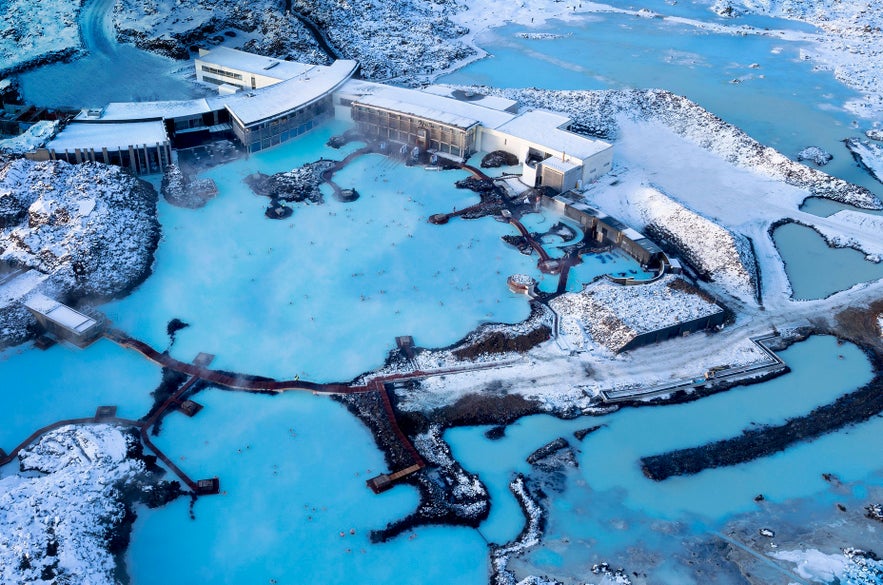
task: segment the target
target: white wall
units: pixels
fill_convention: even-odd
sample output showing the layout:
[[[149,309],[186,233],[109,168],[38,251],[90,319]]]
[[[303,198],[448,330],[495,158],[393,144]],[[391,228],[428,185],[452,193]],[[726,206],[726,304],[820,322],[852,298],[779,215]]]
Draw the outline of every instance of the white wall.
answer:
[[[591,183],[612,170],[613,152],[612,145],[607,148],[583,161],[582,180],[584,185]]]

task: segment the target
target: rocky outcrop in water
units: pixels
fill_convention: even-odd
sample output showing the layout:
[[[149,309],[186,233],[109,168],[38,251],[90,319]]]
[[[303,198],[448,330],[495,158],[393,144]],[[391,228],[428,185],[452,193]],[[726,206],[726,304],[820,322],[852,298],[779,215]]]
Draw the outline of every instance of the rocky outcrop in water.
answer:
[[[323,172],[334,165],[334,161],[323,160],[306,164],[290,171],[268,175],[257,173],[247,176],[245,181],[255,194],[268,197],[272,200],[291,202],[307,202],[317,204],[323,203],[324,199],[319,187],[323,180],[321,176]]]
[[[517,165],[519,161],[516,155],[505,151],[498,150],[487,154],[483,157],[480,164],[481,168],[498,168],[504,166],[510,166]]]
[[[809,146],[800,151],[797,156],[797,161],[808,161],[813,163],[817,166],[824,166],[833,159],[833,155],[821,148],[816,146]]]

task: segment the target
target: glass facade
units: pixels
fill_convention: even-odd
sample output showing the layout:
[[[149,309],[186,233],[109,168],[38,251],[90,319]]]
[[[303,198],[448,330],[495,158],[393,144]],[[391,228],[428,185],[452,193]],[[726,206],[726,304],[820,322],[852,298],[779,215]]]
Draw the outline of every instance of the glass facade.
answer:
[[[461,128],[417,116],[359,103],[354,103],[352,107],[352,116],[359,130],[368,137],[400,143],[461,157],[465,157],[473,151],[478,124],[474,124],[468,128]]]
[[[244,127],[234,122],[234,132],[249,152],[253,153],[280,144],[298,136],[310,130],[323,120],[331,116],[333,112],[331,97],[329,96],[295,110],[265,121]]]

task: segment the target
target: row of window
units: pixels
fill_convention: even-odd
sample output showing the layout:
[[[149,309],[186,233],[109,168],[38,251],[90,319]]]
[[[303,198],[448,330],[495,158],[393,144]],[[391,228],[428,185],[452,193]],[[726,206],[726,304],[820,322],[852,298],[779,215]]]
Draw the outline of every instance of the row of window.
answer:
[[[418,145],[418,138],[416,134],[401,131],[379,125],[362,121],[357,123],[360,131],[370,136],[410,145]],[[463,156],[468,147],[465,143],[467,138],[466,133],[460,133],[455,135],[451,132],[445,132],[442,136],[430,135],[428,148],[444,153],[452,154],[458,156]]]
[[[220,76],[227,77],[239,80],[243,79],[242,75],[238,73],[230,72],[205,65],[201,65],[201,70],[204,72],[209,73]],[[209,80],[206,81],[212,81],[214,84],[217,81]]]

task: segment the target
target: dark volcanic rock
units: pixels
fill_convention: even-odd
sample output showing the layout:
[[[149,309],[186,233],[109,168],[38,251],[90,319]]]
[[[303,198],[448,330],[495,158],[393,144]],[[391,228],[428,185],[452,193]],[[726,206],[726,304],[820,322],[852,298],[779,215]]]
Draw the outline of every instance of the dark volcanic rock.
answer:
[[[581,441],[588,435],[595,432],[606,425],[597,425],[583,429],[580,429],[573,432],[574,436],[577,440]]]
[[[675,475],[692,475],[705,469],[742,463],[783,450],[796,443],[809,440],[852,424],[862,422],[883,411],[883,374],[878,373],[872,381],[863,387],[838,399],[834,402],[817,408],[806,415],[788,420],[785,424],[776,426],[762,426],[743,431],[740,436],[695,447],[642,458],[642,467],[646,476],[655,480],[663,480]]]
[[[503,166],[510,166],[517,165],[519,161],[516,155],[501,150],[497,150],[487,154],[482,159],[480,165],[483,168],[497,168]]]
[[[570,446],[567,440],[563,438],[558,438],[535,451],[527,457],[526,461],[530,464],[534,465],[539,461],[548,457],[556,452],[567,448]]]
[[[492,181],[488,180],[479,179],[475,177],[467,177],[467,178],[456,181],[455,186],[460,189],[469,189],[475,191],[475,192],[490,191],[494,190],[494,185]]]

